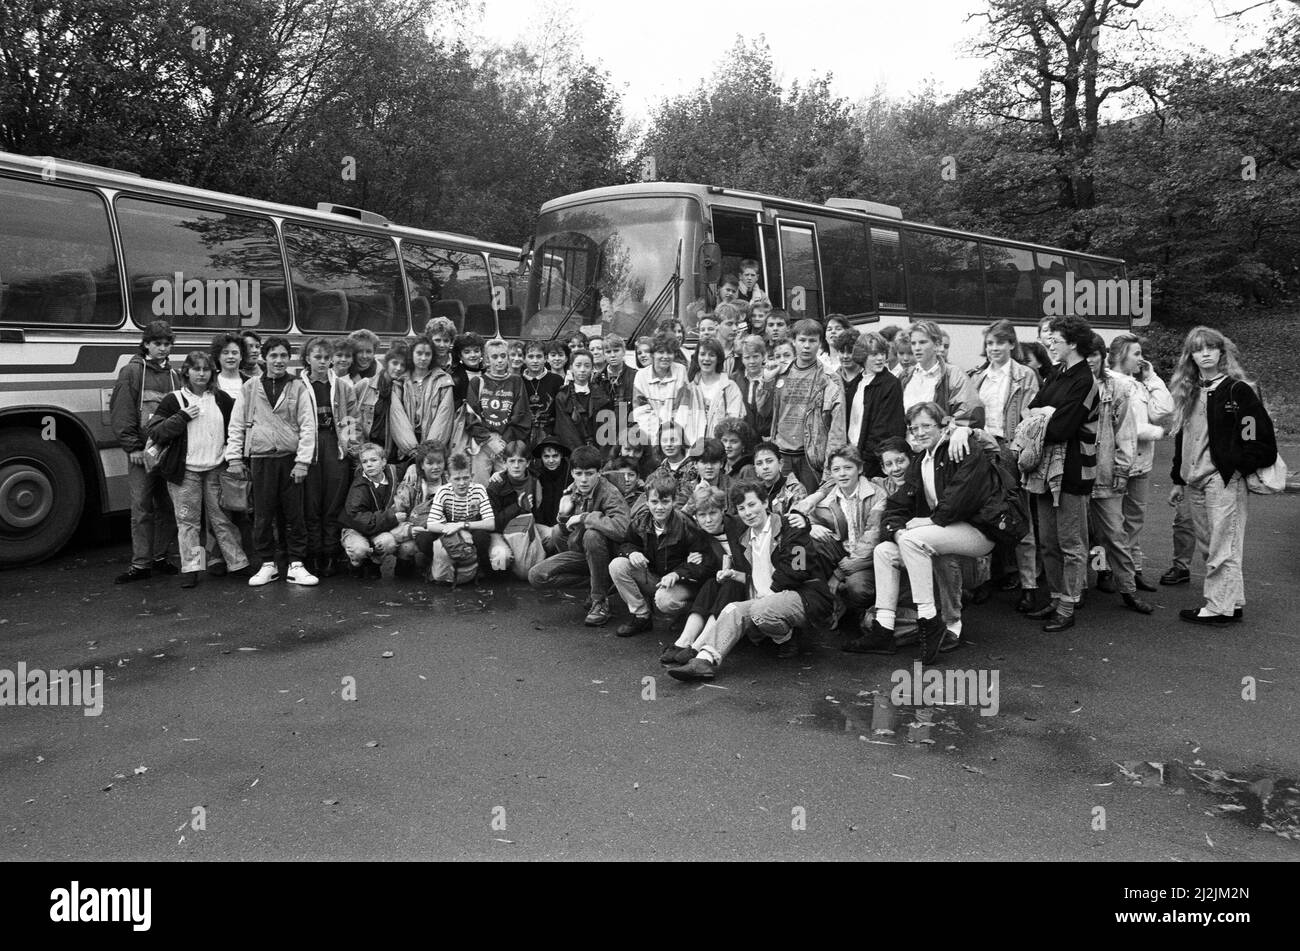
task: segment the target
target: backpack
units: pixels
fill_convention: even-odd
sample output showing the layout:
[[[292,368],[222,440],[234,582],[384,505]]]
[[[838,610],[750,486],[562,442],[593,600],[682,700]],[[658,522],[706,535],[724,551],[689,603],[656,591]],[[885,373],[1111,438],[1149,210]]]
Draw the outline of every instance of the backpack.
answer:
[[[431,580],[456,585],[472,582],[476,578],[479,564],[477,547],[472,537],[468,531],[463,530],[451,535],[444,535],[433,549]]]
[[[1011,468],[1016,464],[1006,457],[1007,449],[990,454],[990,488],[988,500],[972,522],[997,544],[1013,546],[1025,538],[1031,529],[1030,515],[1024,492],[1018,484]]]

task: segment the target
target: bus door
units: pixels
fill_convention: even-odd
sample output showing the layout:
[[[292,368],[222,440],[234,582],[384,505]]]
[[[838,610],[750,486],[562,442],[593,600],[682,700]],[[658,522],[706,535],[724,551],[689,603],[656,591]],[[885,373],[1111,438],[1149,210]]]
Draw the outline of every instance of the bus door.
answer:
[[[773,281],[771,293],[774,301],[779,300],[790,316],[791,323],[804,317],[822,320],[822,284],[815,226],[811,223],[778,218],[774,227],[767,229],[775,233],[777,259],[779,263],[779,281]]]
[[[760,269],[758,286],[766,292],[772,285],[772,271],[767,262],[760,236],[760,213],[753,210],[715,208],[711,209],[712,217],[712,239],[722,249],[720,274],[740,277],[744,260],[758,261]]]

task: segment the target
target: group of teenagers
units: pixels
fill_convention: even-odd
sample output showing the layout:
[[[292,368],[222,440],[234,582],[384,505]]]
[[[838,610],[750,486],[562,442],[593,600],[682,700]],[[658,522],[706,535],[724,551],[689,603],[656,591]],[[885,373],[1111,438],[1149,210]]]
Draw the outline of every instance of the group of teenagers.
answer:
[[[1139,614],[1151,614],[1141,543],[1156,441],[1173,436],[1174,564],[1158,581],[1186,584],[1195,550],[1205,559],[1204,605],[1179,612],[1193,624],[1238,624],[1245,604],[1242,568],[1248,478],[1277,459],[1272,423],[1229,338],[1207,326],[1189,332],[1169,387],[1155,373],[1136,336],[1121,333],[1108,345],[1078,316],[1044,319],[1036,342],[1022,342],[1006,320],[985,329],[982,365],[968,372],[947,362],[947,334],[930,320],[864,334],[839,315],[794,321],[767,300],[720,295],[714,309],[697,317],[698,345],[688,359],[681,322],[670,318],[630,349],[617,333],[544,342],[483,339],[436,317],[417,339],[392,342],[380,358],[374,333],[307,339],[296,358],[286,338],[224,332],[173,369],[171,327],[155,320],[113,390],[111,418],[130,463],[133,557],[119,584],[178,571],[186,588],[203,572],[246,577],[253,587],[276,581],[285,560],[287,582],[306,586],[341,572],[467,582],[482,572],[511,572],[537,589],[584,587],[586,625],[604,626],[620,599],[628,612],[618,636],[650,632],[657,612],[676,632],[659,659],[680,680],[711,679],[741,638],[770,643],[778,658],[797,655],[800,633],[847,627],[845,652],[891,654],[913,643],[925,664],[961,645],[963,604],[985,602],[994,589],[1021,592],[1015,608],[1053,633],[1071,628],[1090,583]]]

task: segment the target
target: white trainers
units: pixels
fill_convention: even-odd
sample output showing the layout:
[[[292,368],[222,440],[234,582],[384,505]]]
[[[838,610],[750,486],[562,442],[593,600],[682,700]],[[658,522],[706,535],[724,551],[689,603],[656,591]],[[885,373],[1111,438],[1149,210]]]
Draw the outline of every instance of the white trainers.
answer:
[[[250,586],[263,586],[278,579],[279,575],[278,567],[272,560],[264,563],[257,572],[250,578],[248,582]]]
[[[318,578],[310,573],[305,567],[302,562],[292,562],[288,565],[287,574],[287,582],[307,586],[314,586],[318,584]]]

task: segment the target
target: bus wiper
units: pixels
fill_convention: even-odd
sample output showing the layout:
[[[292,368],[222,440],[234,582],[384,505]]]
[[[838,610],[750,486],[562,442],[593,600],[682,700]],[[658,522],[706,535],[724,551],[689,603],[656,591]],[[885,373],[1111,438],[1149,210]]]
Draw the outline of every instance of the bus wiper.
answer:
[[[596,285],[593,283],[587,285],[582,292],[566,312],[564,316],[557,326],[550,339],[555,340],[567,324],[570,318],[592,299],[592,294],[596,289]]]
[[[684,281],[680,274],[682,250],[684,239],[679,239],[676,264],[674,272],[654,299],[629,339],[635,340],[640,336],[645,325],[656,318],[658,314],[670,300],[675,300],[677,292]]]

